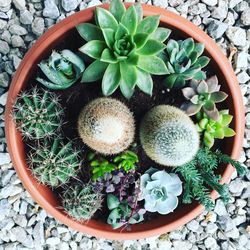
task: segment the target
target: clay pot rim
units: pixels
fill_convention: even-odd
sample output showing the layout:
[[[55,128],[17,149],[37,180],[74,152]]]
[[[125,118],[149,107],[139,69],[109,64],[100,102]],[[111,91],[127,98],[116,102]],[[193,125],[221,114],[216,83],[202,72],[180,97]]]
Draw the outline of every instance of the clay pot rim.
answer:
[[[42,35],[27,53],[21,63],[13,79],[10,87],[6,106],[5,117],[5,131],[9,153],[18,174],[23,184],[37,203],[43,207],[51,215],[63,223],[75,229],[97,237],[119,240],[136,239],[150,237],[171,231],[185,224],[200,214],[204,209],[202,205],[197,205],[191,212],[176,220],[166,225],[152,229],[136,232],[125,232],[114,231],[110,232],[104,230],[91,228],[86,225],[78,223],[58,210],[41,195],[29,176],[24,170],[26,165],[18,146],[22,137],[17,132],[13,121],[10,115],[13,103],[15,101],[17,93],[16,89],[23,85],[24,78],[22,75],[23,71],[27,71],[26,67],[30,69],[32,61],[30,58],[36,57],[32,54],[39,50],[43,50],[47,43],[51,43],[67,31],[67,27],[78,24],[77,20],[81,15],[85,15],[85,19],[91,20],[95,7],[92,7],[74,14],[55,25]],[[217,64],[225,78],[229,89],[232,94],[233,104],[235,111],[234,119],[236,120],[235,128],[236,134],[233,140],[232,152],[231,156],[237,160],[240,154],[244,136],[244,130],[245,122],[243,101],[236,77],[230,64],[227,59],[209,36],[196,26],[182,17],[158,7],[142,4],[145,16],[157,14],[161,14],[161,22],[174,27],[197,41],[204,43],[206,49]],[[222,183],[228,182],[234,170],[229,164],[222,176]],[[217,193],[213,190],[210,195],[214,200],[217,196]],[[101,7],[108,8],[108,4],[105,4]],[[128,7],[130,4],[126,4]]]

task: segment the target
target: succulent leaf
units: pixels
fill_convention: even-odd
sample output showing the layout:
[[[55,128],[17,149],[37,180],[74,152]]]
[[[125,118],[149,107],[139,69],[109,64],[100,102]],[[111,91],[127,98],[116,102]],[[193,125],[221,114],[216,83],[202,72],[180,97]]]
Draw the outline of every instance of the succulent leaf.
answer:
[[[111,1],[110,5],[110,9],[109,9],[112,15],[116,18],[117,22],[120,22],[126,10],[125,6],[123,4],[120,0],[114,0],[112,1]]]
[[[102,40],[103,38],[102,32],[100,28],[93,24],[89,23],[84,23],[82,24],[78,24],[80,25],[76,26],[78,32],[84,40],[88,41],[95,40]]]

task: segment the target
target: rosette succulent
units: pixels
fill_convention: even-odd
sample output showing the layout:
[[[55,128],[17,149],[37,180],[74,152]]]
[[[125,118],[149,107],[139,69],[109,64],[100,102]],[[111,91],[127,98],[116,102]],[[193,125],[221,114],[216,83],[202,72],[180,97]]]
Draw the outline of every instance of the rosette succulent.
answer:
[[[202,133],[203,135],[203,144],[209,148],[211,148],[214,144],[215,139],[222,139],[225,137],[231,137],[235,135],[235,131],[232,129],[228,127],[231,122],[234,116],[230,115],[228,110],[221,110],[219,113],[219,117],[218,121],[214,120],[210,118],[205,114],[198,114],[197,117],[199,121],[196,125],[198,132]]]
[[[53,51],[51,55],[48,60],[41,61],[38,65],[44,74],[47,78],[46,80],[40,77],[37,77],[36,80],[45,86],[50,89],[65,89],[69,87],[79,79],[85,69],[85,65],[82,59],[77,55],[69,50],[65,49],[60,52]]]
[[[204,81],[205,80],[199,81],[194,81],[196,80],[191,81],[190,86],[182,89],[183,94],[187,101],[181,105],[181,109],[185,111],[189,116],[191,116],[197,113],[201,110],[205,112],[209,118],[218,121],[219,119],[219,112],[216,107],[216,103],[220,103],[226,99],[228,95],[224,92],[220,90],[221,85],[218,85],[218,79],[215,75]]]
[[[178,204],[178,200],[177,196],[179,196],[182,192],[182,183],[178,176],[172,173],[168,174],[165,170],[160,170],[153,168],[148,169],[141,177],[141,188],[140,186],[141,191],[140,200],[145,200],[144,208],[150,212],[157,212],[161,214],[167,214],[171,212],[176,208]]]
[[[158,28],[160,16],[158,15],[147,17],[143,19],[142,9],[140,4],[130,6],[127,10],[120,0],[112,0],[110,6],[109,11],[96,6],[96,25],[88,23],[77,25],[78,33],[88,42],[78,50],[96,60],[88,66],[82,76],[82,82],[93,82],[102,78],[102,91],[105,96],[111,95],[119,86],[122,93],[126,98],[130,98],[133,94],[136,85],[144,92],[150,95],[152,94],[153,84],[151,74],[158,75],[168,74],[168,71],[163,61],[157,55],[166,47],[163,42],[167,39],[170,34],[170,30],[163,28]]]
[[[164,52],[163,57],[165,57],[165,62],[169,72],[169,74],[165,80],[165,84],[169,89],[173,87],[181,88],[185,85],[187,80],[193,79],[198,80],[202,80],[206,78],[205,72],[200,69],[204,68],[209,62],[209,58],[205,56],[201,56],[204,50],[204,45],[200,43],[195,43],[192,38],[187,38],[189,39],[176,41],[172,39],[168,41],[166,49]]]

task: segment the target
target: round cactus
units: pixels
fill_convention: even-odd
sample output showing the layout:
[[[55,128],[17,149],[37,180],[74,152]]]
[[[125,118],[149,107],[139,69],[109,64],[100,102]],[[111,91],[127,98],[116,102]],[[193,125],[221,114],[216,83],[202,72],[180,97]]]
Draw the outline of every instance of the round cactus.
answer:
[[[75,183],[74,185],[67,188],[63,194],[62,199],[63,206],[67,213],[73,218],[78,221],[85,221],[90,219],[94,214],[97,210],[101,208],[103,199],[103,195],[101,193],[94,191],[93,190],[92,186],[89,184],[85,184]]]
[[[32,148],[29,154],[28,159],[30,165],[33,173],[36,178],[43,184],[48,185],[55,187],[63,184],[68,182],[71,177],[76,177],[79,167],[80,169],[81,162],[79,158],[79,154],[80,152],[74,149],[71,142],[64,144],[60,139],[56,139],[52,142],[45,139],[44,141],[39,143],[36,147]]]
[[[18,130],[26,137],[30,139],[39,139],[47,137],[51,137],[61,126],[63,121],[62,120],[63,110],[59,102],[58,96],[51,92],[44,90],[38,90],[36,87],[28,91],[23,91],[17,98],[15,103],[13,107],[13,113],[12,115],[15,121]]]
[[[142,146],[147,155],[153,160],[159,164],[166,166],[171,166],[173,167],[182,165],[192,160],[196,154],[199,148],[199,135],[192,121],[184,112],[177,108],[167,105],[160,105],[151,109],[145,116],[141,124],[140,133],[140,138]]]
[[[84,142],[91,148],[103,154],[108,155],[116,154],[121,152],[125,150],[133,141],[135,128],[134,123],[134,119],[132,114],[129,110],[124,104],[117,100],[112,98],[99,98],[92,101],[81,110],[78,120],[78,129],[80,136]]]

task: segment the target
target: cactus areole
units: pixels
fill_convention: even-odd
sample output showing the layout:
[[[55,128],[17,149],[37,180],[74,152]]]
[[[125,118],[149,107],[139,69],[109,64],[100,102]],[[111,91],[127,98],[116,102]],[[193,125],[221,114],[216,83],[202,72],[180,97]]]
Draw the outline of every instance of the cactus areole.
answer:
[[[38,40],[29,51],[20,65],[12,81],[10,88],[6,107],[5,120],[5,125],[8,148],[11,158],[18,174],[24,185],[38,204],[42,206],[49,214],[61,222],[78,231],[98,237],[119,240],[126,239],[136,239],[150,237],[171,231],[195,218],[203,211],[204,207],[198,203],[194,203],[187,205],[180,204],[172,213],[164,215],[160,215],[154,219],[137,224],[131,225],[130,231],[117,229],[115,230],[105,222],[101,220],[91,219],[88,221],[81,221],[82,215],[87,219],[81,208],[72,211],[69,203],[68,209],[73,216],[79,216],[79,220],[75,220],[62,209],[62,200],[54,193],[50,187],[41,184],[31,172],[30,167],[27,161],[26,142],[22,140],[22,136],[10,114],[13,113],[13,105],[18,95],[23,90],[27,87],[27,84],[34,80],[35,73],[39,68],[37,64],[50,56],[53,50],[58,49],[58,45],[65,39],[71,37],[72,44],[76,41],[72,39],[72,34],[76,34],[75,27],[82,23],[89,23],[93,21],[95,6],[79,12],[68,17],[51,28],[44,34]],[[211,59],[209,62],[218,78],[222,88],[228,95],[226,102],[226,107],[234,117],[231,125],[237,135],[227,140],[223,145],[225,152],[235,159],[239,157],[243,140],[244,126],[244,111],[241,93],[234,73],[227,59],[210,37],[194,25],[180,16],[162,9],[148,5],[142,5],[144,17],[156,15],[160,15],[160,22],[159,27],[167,28],[183,40],[192,37],[195,43],[204,43],[204,54]],[[222,177],[221,183],[228,182],[234,170],[230,165],[219,168]],[[117,120],[114,125],[116,129],[112,137],[109,137],[109,143],[111,143],[121,136],[120,131],[121,122]],[[72,195],[79,198],[82,194],[77,190],[73,190]],[[105,118],[101,129],[105,130],[109,123]],[[125,37],[125,41],[128,46],[124,49],[133,49],[129,47],[130,37]],[[151,95],[151,86],[148,86],[147,91],[141,85],[140,87],[146,92]],[[64,202],[67,200],[70,190],[64,196]],[[213,191],[211,195],[213,199],[218,195]],[[110,5],[104,4],[102,8],[108,9]],[[79,83],[74,83],[70,88],[74,88]],[[177,72],[173,72],[172,80],[176,80],[174,74]],[[99,139],[107,139],[103,134]],[[138,82],[134,82],[134,86],[138,87]],[[74,98],[75,92],[71,99],[67,100],[69,102]],[[66,65],[68,70],[72,66]],[[131,4],[125,4],[126,8]],[[78,74],[73,77],[78,78]],[[117,48],[124,45],[120,44]],[[82,39],[79,44],[83,43]],[[49,79],[42,78],[47,81]],[[89,100],[87,96],[84,97]]]

